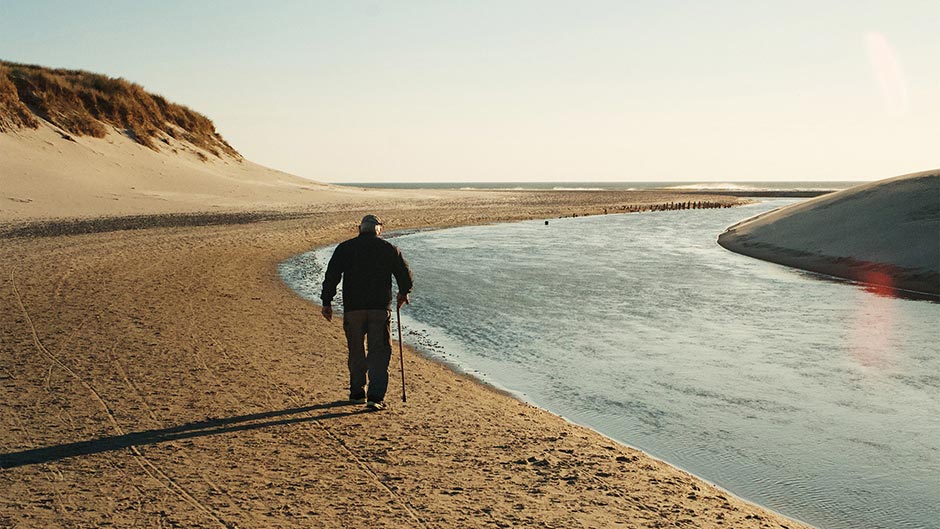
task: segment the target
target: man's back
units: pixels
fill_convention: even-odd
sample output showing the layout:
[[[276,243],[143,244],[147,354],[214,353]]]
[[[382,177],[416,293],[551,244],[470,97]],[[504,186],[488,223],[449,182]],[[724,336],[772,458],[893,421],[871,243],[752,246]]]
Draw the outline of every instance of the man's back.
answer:
[[[343,279],[343,302],[345,311],[380,309],[388,309],[392,298],[391,281],[393,275],[396,279],[400,292],[410,292],[412,285],[412,276],[407,264],[400,252],[395,246],[372,233],[366,232],[339,245],[335,251],[328,266],[321,296],[324,306],[328,306],[335,294],[340,277]]]

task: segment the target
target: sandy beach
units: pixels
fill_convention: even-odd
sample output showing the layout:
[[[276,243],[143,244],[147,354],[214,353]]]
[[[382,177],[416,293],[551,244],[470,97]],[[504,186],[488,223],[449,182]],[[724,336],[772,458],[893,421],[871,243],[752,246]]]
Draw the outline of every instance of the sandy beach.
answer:
[[[651,193],[521,193],[432,195],[428,200],[372,198],[364,191],[356,199],[290,218],[231,225],[183,226],[48,237],[6,237],[1,254],[2,449],[0,527],[142,526],[147,527],[619,527],[803,527],[789,520],[734,497],[664,463],[472,381],[406,348],[409,402],[396,402],[398,386],[391,386],[392,410],[372,415],[345,403],[345,346],[341,323],[321,320],[317,308],[296,296],[277,276],[276,263],[309,248],[347,238],[364,210],[382,214],[392,229],[454,225],[601,212],[629,204],[667,202],[670,197]]]
[[[61,3],[4,2],[0,36],[0,529],[47,528],[550,528],[813,529],[771,507],[826,527],[934,527],[935,415],[934,306],[898,297],[940,300],[940,169],[910,174],[936,165],[934,138],[937,109],[931,5],[842,5],[824,9],[781,3],[694,5],[672,10],[652,1],[583,6],[566,3],[450,3],[246,2],[220,9],[207,3]],[[402,310],[413,346],[394,344],[385,411],[349,402],[347,346],[341,317],[330,320],[282,279],[278,266],[294,256],[352,238],[365,214],[382,217],[385,237],[399,231],[477,226],[500,237],[500,250],[465,233],[426,233],[396,239],[416,266],[412,305]],[[532,273],[497,275],[529,260]],[[300,258],[292,279],[314,277]],[[408,254],[436,257],[433,271]],[[472,354],[460,355],[464,337],[475,339]],[[564,380],[554,374],[602,374]]]
[[[747,202],[737,197],[661,191],[588,192],[355,189],[310,181],[246,161],[219,136],[206,118],[147,94],[124,81],[59,70],[4,85],[7,109],[0,147],[0,527],[417,527],[707,527],[792,528],[805,527],[726,493],[664,463],[474,381],[407,348],[408,403],[395,402],[401,386],[391,384],[391,410],[374,414],[347,402],[346,346],[341,321],[324,322],[317,307],[301,299],[278,277],[277,264],[293,255],[352,236],[364,213],[379,214],[391,230],[683,208],[697,203],[720,208]],[[48,103],[62,112],[38,116],[11,95],[36,83],[85,91],[86,98],[105,94],[81,82],[123,94],[152,110],[124,123],[126,115],[90,114],[79,98]]]

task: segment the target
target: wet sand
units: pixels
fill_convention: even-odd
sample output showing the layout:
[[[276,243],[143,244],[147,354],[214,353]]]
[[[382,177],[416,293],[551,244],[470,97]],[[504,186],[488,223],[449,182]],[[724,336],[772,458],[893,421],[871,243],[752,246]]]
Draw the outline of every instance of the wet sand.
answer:
[[[637,205],[683,200],[736,201],[730,198],[648,193],[453,193],[431,199],[362,196],[287,214],[267,212],[257,218],[216,219],[198,227],[166,216],[142,217],[129,226],[113,218],[76,226],[55,222],[33,232],[13,232],[10,224],[0,242],[0,509],[0,527],[292,527],[678,527],[795,528],[804,526],[734,497],[664,463],[489,388],[405,348],[408,402],[400,403],[398,378],[392,377],[389,412],[369,413],[345,402],[347,377],[341,322],[325,323],[317,308],[295,295],[278,277],[276,263],[298,253],[352,236],[356,221],[367,211],[381,215],[391,230],[615,212]],[[398,375],[397,357],[390,370]]]

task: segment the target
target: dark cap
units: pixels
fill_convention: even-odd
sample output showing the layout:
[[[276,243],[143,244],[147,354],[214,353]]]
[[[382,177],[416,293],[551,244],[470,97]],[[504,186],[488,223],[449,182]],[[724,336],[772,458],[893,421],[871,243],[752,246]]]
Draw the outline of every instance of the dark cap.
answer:
[[[370,214],[362,217],[361,225],[369,224],[374,225],[383,225],[383,222],[375,215]]]

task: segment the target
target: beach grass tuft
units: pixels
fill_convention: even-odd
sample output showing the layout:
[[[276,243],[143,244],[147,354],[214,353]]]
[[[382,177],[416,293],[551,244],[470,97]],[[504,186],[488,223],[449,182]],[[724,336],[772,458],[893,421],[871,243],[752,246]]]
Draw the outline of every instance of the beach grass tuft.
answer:
[[[16,87],[11,81],[9,77],[10,73],[8,68],[0,63],[0,133],[14,130],[25,127],[34,128],[38,127],[38,122],[29,109],[20,99]]]

